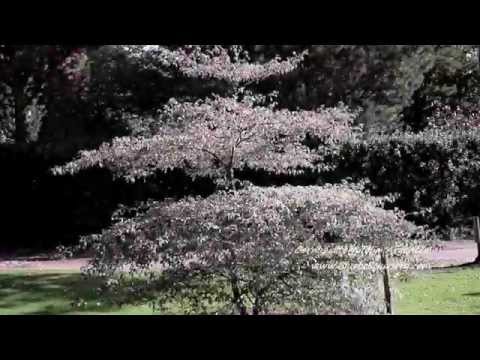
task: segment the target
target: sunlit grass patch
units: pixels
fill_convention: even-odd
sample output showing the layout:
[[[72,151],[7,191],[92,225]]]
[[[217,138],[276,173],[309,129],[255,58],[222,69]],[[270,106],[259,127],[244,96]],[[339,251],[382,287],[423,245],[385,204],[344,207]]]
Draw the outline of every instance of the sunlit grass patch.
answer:
[[[420,273],[413,278],[397,285],[398,294],[396,304],[396,314],[429,315],[462,315],[480,314],[480,268],[470,268],[468,269],[461,269],[437,271],[425,273]]]

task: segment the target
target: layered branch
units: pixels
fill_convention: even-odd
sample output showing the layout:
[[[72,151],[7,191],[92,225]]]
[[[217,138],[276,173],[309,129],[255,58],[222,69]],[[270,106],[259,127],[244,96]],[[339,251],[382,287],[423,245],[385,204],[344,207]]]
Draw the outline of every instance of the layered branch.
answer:
[[[233,58],[224,47],[217,45],[213,45],[206,49],[205,46],[193,45],[189,45],[173,50],[167,48],[159,45],[151,45],[149,46],[132,46],[126,47],[127,51],[134,57],[142,59],[146,68],[161,71],[172,71],[188,78],[193,78],[205,80],[218,80],[227,82],[236,85],[259,82],[275,76],[282,76],[294,71],[303,60],[307,52],[299,54],[294,54],[290,57],[284,60],[278,57],[263,64],[257,63],[252,63]]]
[[[168,104],[157,120],[165,125],[160,127],[157,134],[150,138],[137,138],[127,137],[114,139],[111,144],[104,144],[98,150],[82,152],[79,158],[55,170],[59,173],[74,173],[82,169],[97,166],[108,168],[115,174],[133,181],[138,178],[146,177],[156,171],[180,168],[187,170],[192,176],[209,176],[215,178],[224,178],[228,171],[246,167],[278,173],[291,173],[303,168],[311,168],[314,163],[321,161],[326,151],[331,151],[336,144],[352,136],[351,124],[355,115],[343,107],[316,111],[298,111],[276,110],[266,107],[255,106],[253,98],[238,99],[216,97],[210,99],[193,103],[180,103],[173,101]],[[304,143],[306,135],[316,138],[325,151],[309,149]]]

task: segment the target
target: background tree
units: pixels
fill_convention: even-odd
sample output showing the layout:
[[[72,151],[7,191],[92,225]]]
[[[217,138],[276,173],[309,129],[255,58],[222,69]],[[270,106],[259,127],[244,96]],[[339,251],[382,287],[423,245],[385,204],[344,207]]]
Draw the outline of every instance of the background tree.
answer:
[[[464,118],[472,116],[476,118],[478,98],[478,63],[476,47],[469,45],[437,45],[433,46],[407,45],[256,45],[247,47],[252,57],[260,61],[266,61],[273,56],[283,55],[293,49],[298,51],[309,50],[306,61],[281,84],[279,102],[284,106],[292,108],[300,107],[306,109],[314,108],[320,104],[331,106],[341,101],[352,108],[362,108],[362,114],[356,121],[366,124],[366,130],[388,131],[407,127],[415,131],[421,130],[427,126],[430,118],[438,111],[453,113],[462,113]]]
[[[291,108],[300,107],[306,109],[316,108],[320,105],[333,106],[340,101],[352,108],[359,108],[363,111],[357,119],[358,123],[364,123],[367,130],[389,130],[397,128],[401,124],[399,115],[404,108],[410,105],[412,95],[423,82],[423,74],[433,66],[434,52],[433,46],[381,45],[320,45],[296,46],[292,45],[288,48],[303,49],[307,48],[310,52],[301,67],[283,82],[280,88],[279,102],[283,105]],[[280,52],[286,48],[269,46],[267,49],[255,49],[261,53],[271,53],[275,49]]]
[[[18,144],[24,144],[32,140],[37,135],[42,111],[48,111],[48,107],[52,105],[54,93],[54,84],[59,81],[63,74],[70,81],[69,86],[63,86],[61,91],[66,92],[80,86],[80,80],[79,73],[82,69],[82,63],[74,60],[80,50],[73,47],[57,46],[0,45],[0,82],[2,86],[2,105],[3,113],[12,116],[14,123],[14,141]],[[32,120],[33,111],[39,112]],[[32,133],[32,127],[37,130]],[[32,121],[38,123],[32,125]]]
[[[433,122],[438,126],[455,126],[468,123],[474,124],[478,116],[479,88],[479,62],[475,47],[464,45],[437,45],[435,49],[434,65],[424,74],[424,80],[421,85],[412,95],[411,105],[405,108],[402,113],[405,124],[412,130],[417,131],[425,129]]]
[[[93,118],[87,105],[90,91],[88,87],[90,73],[87,59],[96,47],[43,45],[45,46],[1,45],[0,88],[0,160],[4,173],[1,179],[0,189],[3,205],[2,215],[5,220],[4,231],[6,235],[0,245],[3,251],[20,248],[49,247],[61,241],[78,241],[78,232],[85,231],[93,224],[103,222],[101,212],[109,211],[105,203],[113,200],[100,197],[95,205],[90,198],[91,189],[99,188],[99,178],[86,177],[83,181],[69,180],[60,181],[49,176],[48,169],[57,162],[69,160],[78,149],[92,147],[115,135],[111,127],[107,131],[95,133],[106,122],[101,118]],[[84,206],[91,209],[96,208],[96,214],[81,210]],[[92,126],[95,120],[98,126]]]

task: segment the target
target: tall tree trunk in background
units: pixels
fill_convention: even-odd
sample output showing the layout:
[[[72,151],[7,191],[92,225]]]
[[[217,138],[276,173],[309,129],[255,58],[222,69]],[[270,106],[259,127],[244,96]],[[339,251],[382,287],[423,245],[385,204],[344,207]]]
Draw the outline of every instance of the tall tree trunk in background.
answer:
[[[62,139],[64,136],[63,131],[65,129],[61,126],[61,122],[58,121],[58,113],[57,109],[58,105],[58,90],[60,79],[59,62],[55,55],[58,55],[52,51],[47,60],[48,65],[48,69],[46,73],[46,92],[44,98],[46,113],[43,119],[42,125],[39,134],[39,144],[46,144],[51,142],[53,138],[58,138]],[[56,134],[54,131],[55,128]]]
[[[13,90],[14,101],[15,133],[14,132],[15,143],[19,145],[28,143],[28,127],[26,113],[26,101],[24,91],[24,83],[19,79],[15,82]]]
[[[78,100],[79,93],[83,85],[83,78],[71,79],[65,74],[64,69],[60,69],[60,65],[70,56],[75,55],[76,52],[82,52],[86,54],[85,48],[65,47],[52,48],[46,60],[48,65],[45,75],[45,81],[46,85],[44,97],[44,103],[46,111],[39,134],[39,144],[51,144],[56,146],[54,148],[67,157],[71,155],[67,149],[72,145],[72,137],[82,131],[81,124],[72,119],[72,103]],[[85,71],[82,66],[80,72]]]
[[[9,97],[9,106],[13,106],[13,118],[15,127],[13,136],[16,144],[25,144],[28,140],[28,132],[27,119],[25,111],[28,103],[25,92],[26,79],[25,71],[22,71],[21,61],[19,61],[19,57],[21,57],[20,47],[15,45],[2,45],[0,57],[0,81],[6,84],[11,91],[7,96]]]
[[[477,49],[478,63],[478,70],[480,73],[480,45],[477,45]]]
[[[14,137],[16,145],[22,145],[28,143],[28,128],[26,112],[26,108],[28,104],[27,95],[25,92],[28,79],[28,75],[26,75],[26,71],[22,67],[21,60],[18,58],[21,57],[21,50],[14,45],[11,59],[12,63],[13,72],[11,72],[12,78],[10,78],[12,91],[14,98],[14,108],[15,130]]]

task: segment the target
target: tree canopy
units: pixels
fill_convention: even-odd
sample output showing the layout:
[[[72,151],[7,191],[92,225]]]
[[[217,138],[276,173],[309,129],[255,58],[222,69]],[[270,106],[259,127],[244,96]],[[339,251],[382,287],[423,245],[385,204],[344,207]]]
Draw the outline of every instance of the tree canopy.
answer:
[[[326,158],[339,150],[340,145],[361,131],[352,124],[357,114],[340,103],[336,106],[289,110],[276,100],[277,93],[257,91],[264,82],[276,81],[280,84],[300,67],[307,53],[253,63],[240,47],[226,48],[219,46],[187,46],[178,48],[133,46],[125,49],[135,61],[166,76],[213,81],[208,94],[195,101],[185,97],[172,99],[151,118],[151,133],[114,139],[95,150],[83,151],[76,160],[54,169],[57,174],[74,173],[93,167],[106,168],[117,176],[132,181],[163,171],[181,169],[193,178],[200,176],[214,178],[218,191],[205,199],[190,198],[160,203],[147,203],[139,215],[132,218],[118,218],[116,223],[98,235],[86,238],[95,251],[95,258],[88,271],[105,279],[105,287],[112,292],[126,290],[130,294],[154,295],[156,305],[180,295],[196,310],[203,311],[202,302],[209,299],[222,305],[215,311],[254,314],[282,311],[319,312],[334,308],[350,312],[382,312],[376,280],[381,267],[371,267],[385,251],[409,268],[416,264],[418,248],[428,244],[426,231],[405,220],[403,212],[381,209],[382,201],[363,193],[354,186],[297,187],[283,186],[275,189],[261,188],[246,184],[236,185],[236,171],[247,168],[279,174],[295,174],[306,169],[326,169]],[[132,277],[146,280],[132,283]],[[352,270],[355,264],[364,268]]]

